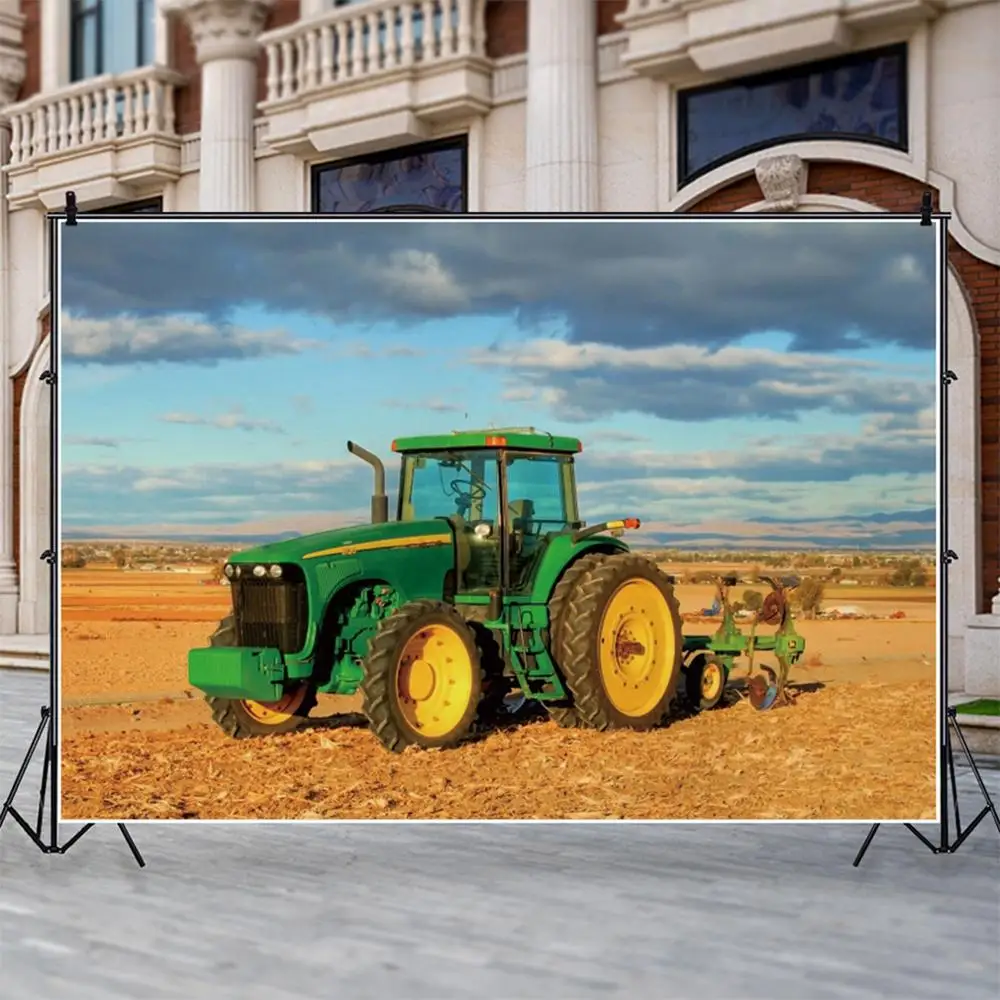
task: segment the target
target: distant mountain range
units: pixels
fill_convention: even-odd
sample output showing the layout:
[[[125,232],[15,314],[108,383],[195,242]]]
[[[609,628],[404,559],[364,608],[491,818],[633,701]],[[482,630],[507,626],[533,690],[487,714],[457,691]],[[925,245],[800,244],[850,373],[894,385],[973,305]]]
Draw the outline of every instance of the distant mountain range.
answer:
[[[936,545],[937,511],[930,509],[815,518],[785,518],[762,516],[745,520],[696,524],[649,523],[633,536],[638,545],[689,550],[759,549],[764,550],[842,549],[859,550],[906,550],[933,549]],[[235,547],[246,547],[298,537],[307,532],[292,530],[277,531],[244,530],[235,525],[201,530],[189,527],[148,526],[114,530],[104,526],[92,529],[72,528],[63,531],[63,542],[136,541],[231,545]],[[343,519],[331,517],[331,527],[344,525]]]

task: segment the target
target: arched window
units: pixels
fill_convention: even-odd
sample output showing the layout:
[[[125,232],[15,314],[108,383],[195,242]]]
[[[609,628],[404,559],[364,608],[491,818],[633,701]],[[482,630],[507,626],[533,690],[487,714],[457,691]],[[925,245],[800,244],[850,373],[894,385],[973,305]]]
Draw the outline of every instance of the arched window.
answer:
[[[462,138],[392,150],[388,152],[315,166],[312,172],[312,211],[321,214],[369,213],[379,211],[428,211],[438,213],[462,213],[467,211],[467,141]]]
[[[904,150],[908,149],[907,120],[906,45],[901,45],[680,92],[678,96],[678,177],[681,186],[727,161],[784,140],[823,139],[852,139]]]

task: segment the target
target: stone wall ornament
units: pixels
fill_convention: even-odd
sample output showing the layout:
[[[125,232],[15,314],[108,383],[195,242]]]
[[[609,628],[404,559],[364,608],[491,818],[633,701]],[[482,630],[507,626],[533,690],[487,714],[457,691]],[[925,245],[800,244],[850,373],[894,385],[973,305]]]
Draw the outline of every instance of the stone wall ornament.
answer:
[[[25,76],[26,68],[26,57],[23,51],[15,49],[0,48],[0,112],[16,100]]]
[[[768,211],[781,212],[794,212],[802,196],[806,193],[808,177],[807,165],[798,155],[784,154],[762,158],[755,167],[755,175],[766,202]]]

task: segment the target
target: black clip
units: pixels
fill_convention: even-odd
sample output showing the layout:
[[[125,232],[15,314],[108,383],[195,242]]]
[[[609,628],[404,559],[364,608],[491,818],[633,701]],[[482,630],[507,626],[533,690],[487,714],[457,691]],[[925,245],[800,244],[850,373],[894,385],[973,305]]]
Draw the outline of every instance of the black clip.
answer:
[[[927,227],[931,226],[932,222],[931,216],[933,208],[932,201],[932,192],[926,189],[922,196],[920,225]]]
[[[40,381],[44,381],[47,385],[52,386],[56,384],[57,378],[56,373],[52,370],[44,370],[39,377]]]
[[[47,549],[40,555],[40,560],[47,563],[48,565],[53,566],[56,560],[56,555],[53,549]]]
[[[958,380],[958,376],[951,369],[943,371],[942,376],[942,382],[944,386],[949,386]]]
[[[75,192],[71,191],[67,191],[65,197],[65,204],[66,226],[77,226],[77,201]]]
[[[958,556],[952,549],[945,549],[941,555],[941,560],[943,565],[947,566],[954,562],[958,561]]]

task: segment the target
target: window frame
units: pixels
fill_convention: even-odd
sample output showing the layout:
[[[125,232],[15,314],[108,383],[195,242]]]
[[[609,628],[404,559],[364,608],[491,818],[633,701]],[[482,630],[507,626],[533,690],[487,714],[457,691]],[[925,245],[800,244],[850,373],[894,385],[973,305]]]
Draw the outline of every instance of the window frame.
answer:
[[[88,0],[71,0],[69,7],[69,36],[70,58],[69,75],[71,84],[94,77],[82,73],[82,28],[92,17],[96,25],[95,56],[96,70],[93,76],[103,75],[104,57],[104,0],[94,0],[93,6],[86,6]]]
[[[464,215],[469,213],[469,137],[464,134],[446,138],[384,150],[343,159],[313,164],[310,169],[310,214],[329,216],[339,215],[404,214]],[[320,211],[320,182],[323,174],[333,171],[363,164],[376,165],[403,159],[410,156],[449,150],[459,150],[462,155],[462,162],[460,182],[463,210],[457,213],[420,204],[387,206],[363,213],[333,213]]]
[[[93,6],[86,6],[91,0],[69,0],[69,83],[75,83],[104,75],[105,71],[105,15],[108,8],[108,0],[93,0]],[[136,29],[133,54],[136,69],[146,65],[155,64],[156,56],[158,11],[156,0],[131,0],[136,9]],[[92,17],[96,25],[96,47],[95,74],[82,74],[82,51],[80,43],[82,26]],[[151,31],[152,64],[143,59],[147,41],[147,30]],[[150,26],[145,23],[146,15],[150,17]],[[120,5],[123,0],[115,0]]]
[[[716,169],[744,156],[785,143],[819,141],[852,141],[910,153],[909,78],[909,43],[901,42],[832,58],[799,64],[761,73],[757,73],[678,91],[676,107],[677,119],[677,152],[675,165],[678,191]],[[750,86],[765,86],[864,64],[890,56],[898,56],[900,64],[898,113],[900,138],[898,142],[849,132],[811,132],[791,133],[742,146],[686,174],[686,165],[689,149],[689,101],[702,95]]]

